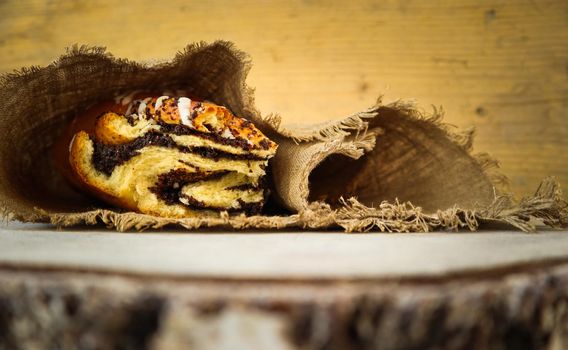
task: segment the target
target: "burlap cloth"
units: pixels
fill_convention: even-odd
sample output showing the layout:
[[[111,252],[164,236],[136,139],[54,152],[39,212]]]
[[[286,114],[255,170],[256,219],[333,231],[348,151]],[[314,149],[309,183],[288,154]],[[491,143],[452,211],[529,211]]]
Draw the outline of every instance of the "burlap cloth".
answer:
[[[441,111],[435,109],[428,115],[409,102],[380,103],[340,121],[297,128],[285,128],[276,115],[263,116],[254,108],[253,90],[246,86],[245,80],[251,65],[248,56],[227,42],[190,44],[170,62],[143,64],[124,59],[117,59],[100,47],[75,46],[49,66],[25,68],[0,78],[0,212],[5,221],[49,222],[61,227],[102,223],[118,230],[141,230],[172,225],[189,229],[204,227],[278,229],[294,227],[309,229],[342,228],[349,232],[374,230],[397,232],[468,229],[475,230],[486,224],[532,231],[538,223],[563,227],[568,221],[568,211],[557,184],[551,179],[545,180],[533,196],[517,202],[503,190],[504,177],[496,172],[497,162],[486,154],[472,155],[472,130],[459,133],[441,122]],[[219,218],[170,219],[122,211],[81,195],[69,187],[54,168],[50,154],[51,145],[69,120],[89,105],[135,89],[185,89],[192,94],[228,107],[237,115],[251,120],[280,146],[271,164],[272,193],[267,214],[249,217],[222,213]]]

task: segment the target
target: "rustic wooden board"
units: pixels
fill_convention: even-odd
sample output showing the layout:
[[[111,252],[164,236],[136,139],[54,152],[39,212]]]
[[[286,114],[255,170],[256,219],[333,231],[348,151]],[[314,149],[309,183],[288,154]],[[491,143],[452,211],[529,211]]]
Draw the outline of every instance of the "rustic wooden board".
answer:
[[[97,230],[55,232],[48,226],[12,224],[0,232],[0,348],[67,348],[180,349],[184,348],[215,349],[455,349],[472,348],[495,349],[566,349],[568,342],[568,232],[547,232],[532,234],[505,232],[408,234],[272,233],[204,233],[182,234],[178,231],[128,234]]]
[[[180,277],[283,280],[290,279],[317,280],[324,279],[339,280],[414,277],[435,277],[554,260],[568,260],[568,233],[555,231],[532,234],[509,232],[403,234],[348,234],[337,232],[286,232],[282,233],[252,232],[215,232],[183,234],[179,231],[143,233],[117,233],[100,229],[79,231],[69,230],[54,232],[49,226],[25,225],[14,225],[0,232],[0,265],[4,264],[41,267],[150,274]]]
[[[462,127],[475,126],[478,130],[476,151],[489,151],[501,161],[504,172],[512,179],[512,190],[519,195],[532,192],[543,176],[556,175],[564,186],[568,185],[568,35],[568,2],[564,0],[520,1],[465,0],[407,1],[279,1],[251,2],[243,0],[228,1],[169,1],[165,3],[152,0],[129,2],[115,0],[68,2],[7,0],[0,3],[0,71],[7,71],[27,65],[46,65],[60,54],[66,46],[76,42],[105,46],[117,56],[141,60],[168,59],[189,42],[222,39],[231,40],[252,56],[254,64],[248,83],[256,88],[257,104],[264,113],[279,113],[289,122],[314,122],[343,116],[366,108],[382,93],[387,99],[416,98],[427,111],[431,104],[445,106],[448,122]]]

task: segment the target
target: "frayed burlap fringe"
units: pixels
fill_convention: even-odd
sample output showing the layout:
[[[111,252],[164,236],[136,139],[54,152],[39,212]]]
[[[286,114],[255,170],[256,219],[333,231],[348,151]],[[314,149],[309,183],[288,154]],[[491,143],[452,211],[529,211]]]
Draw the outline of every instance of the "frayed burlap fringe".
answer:
[[[383,202],[376,207],[369,207],[362,204],[355,198],[343,199],[341,208],[333,210],[327,203],[314,202],[298,213],[286,216],[230,216],[225,212],[218,218],[199,218],[171,219],[132,213],[123,213],[101,209],[83,213],[43,214],[49,216],[51,223],[60,228],[85,224],[90,225],[102,224],[118,231],[158,229],[168,226],[176,226],[191,230],[209,228],[242,230],[259,229],[267,230],[291,228],[310,229],[333,229],[341,228],[347,233],[376,231],[393,233],[414,232],[429,232],[438,230],[453,231],[464,229],[475,231],[481,228],[490,228],[500,225],[518,229],[525,232],[534,232],[539,224],[558,228],[568,225],[568,203],[563,199],[558,183],[550,177],[542,182],[534,195],[517,202],[507,195],[497,195],[490,206],[480,211],[460,209],[456,207],[429,214],[424,213],[420,207],[415,207],[411,203]]]
[[[115,229],[120,232],[131,230],[142,231],[150,229],[159,229],[168,226],[175,226],[191,230],[207,228],[244,230],[257,229],[266,229],[303,228],[310,229],[329,228],[333,226],[334,212],[328,204],[314,202],[306,209],[296,214],[281,216],[260,216],[230,215],[226,212],[221,213],[219,217],[206,217],[175,219],[154,216],[130,212],[121,212],[105,209],[100,209],[78,213],[50,213],[37,209],[41,214],[48,218],[52,224],[59,228],[83,225],[94,225],[101,224],[110,229]]]
[[[487,227],[506,227],[531,232],[540,224],[556,227],[565,226],[568,222],[566,205],[557,183],[550,179],[544,181],[535,195],[517,202],[506,192],[506,178],[498,171],[498,162],[487,154],[473,154],[474,129],[457,131],[455,127],[443,122],[443,109],[434,107],[428,114],[411,101],[401,101],[385,104],[380,99],[370,108],[340,120],[300,127],[285,126],[278,115],[262,116],[254,105],[254,91],[244,83],[252,65],[249,57],[228,42],[219,41],[211,44],[199,43],[189,45],[170,61],[150,64],[115,58],[103,48],[75,45],[49,66],[25,68],[0,77],[0,215],[4,221],[49,222],[59,227],[101,224],[119,231],[159,229],[170,226],[186,229],[276,230],[290,228],[315,230],[342,229],[348,232],[426,232],[436,230],[475,230]],[[223,213],[219,216],[177,219],[156,217],[138,213],[99,208],[89,199],[70,190],[46,157],[54,140],[76,113],[91,104],[111,98],[116,94],[138,89],[184,89],[195,95],[228,107],[236,114],[252,121],[280,146],[271,164],[273,203],[280,215],[243,216]]]
[[[547,178],[542,182],[534,195],[524,199],[517,203],[508,195],[497,195],[489,207],[479,211],[461,209],[456,207],[439,211],[435,214],[424,214],[420,207],[416,207],[409,203],[392,203],[384,202],[375,208],[368,207],[360,203],[354,198],[343,201],[344,207],[338,210],[335,216],[335,222],[349,232],[366,232],[376,230],[383,232],[428,232],[436,230],[445,230],[456,231],[463,228],[474,232],[481,227],[489,228],[496,224],[505,224],[525,232],[535,232],[537,223],[557,228],[566,226],[568,222],[568,204],[563,198],[558,184],[553,178]]]

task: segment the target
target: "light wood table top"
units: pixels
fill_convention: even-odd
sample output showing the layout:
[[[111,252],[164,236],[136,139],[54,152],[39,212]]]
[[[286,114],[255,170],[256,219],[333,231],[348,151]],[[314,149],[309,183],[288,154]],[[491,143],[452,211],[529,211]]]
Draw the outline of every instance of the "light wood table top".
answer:
[[[0,231],[0,264],[18,265],[42,268],[55,268],[117,272],[197,278],[260,279],[331,279],[339,280],[417,277],[439,277],[461,273],[562,260],[568,261],[568,231],[548,231],[534,234],[494,231],[447,233],[389,234],[368,233],[364,234],[347,234],[339,232],[191,232],[168,230],[163,232],[119,233],[102,229],[90,229],[54,231],[49,225],[14,224]]]

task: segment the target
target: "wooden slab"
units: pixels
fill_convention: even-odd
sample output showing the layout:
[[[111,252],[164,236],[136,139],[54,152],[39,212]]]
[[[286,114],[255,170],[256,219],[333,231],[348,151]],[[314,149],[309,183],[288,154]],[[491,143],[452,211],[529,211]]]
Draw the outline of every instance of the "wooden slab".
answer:
[[[66,348],[81,344],[86,348],[167,349],[187,348],[206,349],[350,349],[458,349],[470,347],[484,348],[565,349],[568,345],[568,232],[545,232],[537,234],[509,232],[405,234],[361,234],[290,232],[282,233],[228,232],[185,233],[174,231],[146,233],[116,233],[103,230],[55,231],[49,226],[12,224],[0,231],[0,348]]]
[[[568,233],[554,231],[532,234],[513,232],[403,234],[347,234],[338,232],[232,233],[207,232],[203,233],[172,231],[153,233],[118,233],[106,230],[82,231],[67,230],[55,232],[48,227],[33,225],[14,225],[0,232],[0,263],[21,264],[43,267],[60,267],[209,278],[254,279],[372,279],[389,277],[434,276],[472,271],[552,260],[568,259]]]

